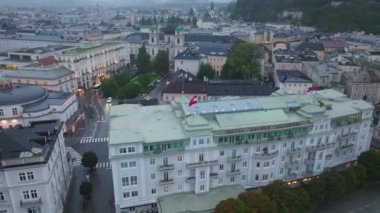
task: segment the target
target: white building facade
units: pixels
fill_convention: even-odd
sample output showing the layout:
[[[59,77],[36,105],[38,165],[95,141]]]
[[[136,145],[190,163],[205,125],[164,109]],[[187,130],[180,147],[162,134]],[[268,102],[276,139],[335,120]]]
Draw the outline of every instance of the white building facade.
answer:
[[[85,88],[90,88],[98,81],[101,76],[105,76],[108,72],[112,72],[124,66],[125,57],[125,53],[123,44],[116,42],[111,43],[107,43],[92,45],[81,47],[76,48],[55,56],[61,65],[69,69],[74,71],[78,82],[78,86]]]
[[[30,126],[32,122],[40,121],[53,120],[59,119],[64,122],[70,119],[78,109],[78,104],[76,95],[73,93],[68,93],[48,91],[40,87],[34,86],[11,86],[11,87],[2,89],[0,86],[0,129],[12,128],[17,125],[22,126]],[[9,92],[1,92],[1,90],[5,90]]]
[[[53,141],[40,148],[32,148],[31,150],[18,153],[20,157],[3,157],[1,161],[0,182],[0,212],[5,213],[22,213],[20,212],[35,213],[54,212],[58,213],[63,212],[64,203],[71,179],[71,169],[67,160],[62,128],[62,123],[60,123],[55,134],[47,137]],[[34,133],[24,133],[28,131],[42,130],[37,126],[29,129],[13,129],[2,133],[14,139],[13,143],[17,143],[17,134],[21,135],[19,139],[24,140],[29,143],[27,136],[38,136]],[[6,141],[2,141],[1,145],[3,152],[2,154],[8,156],[5,145]],[[45,130],[53,130],[55,127],[50,128]],[[1,140],[5,140],[5,138],[0,137]],[[24,142],[20,142],[22,145]]]
[[[264,186],[276,180],[291,182],[318,175],[326,169],[335,167],[355,161],[360,153],[369,149],[372,133],[371,123],[373,106],[361,100],[350,100],[344,95],[333,90],[322,90],[313,95],[290,95],[245,99],[205,102],[188,107],[187,103],[146,107],[131,105],[112,106],[111,113],[109,154],[112,167],[116,212],[139,212],[143,210],[157,210],[156,198],[177,193],[192,192],[196,194],[205,193],[216,187],[240,184],[246,188],[255,188]]]

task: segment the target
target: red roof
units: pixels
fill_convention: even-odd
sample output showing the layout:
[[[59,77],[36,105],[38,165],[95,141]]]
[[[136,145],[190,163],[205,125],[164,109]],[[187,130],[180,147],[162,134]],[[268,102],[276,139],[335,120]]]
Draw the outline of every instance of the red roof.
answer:
[[[48,56],[50,57],[43,58],[38,60],[38,62],[39,64],[44,66],[48,65],[55,64],[56,61],[55,60],[54,56]]]

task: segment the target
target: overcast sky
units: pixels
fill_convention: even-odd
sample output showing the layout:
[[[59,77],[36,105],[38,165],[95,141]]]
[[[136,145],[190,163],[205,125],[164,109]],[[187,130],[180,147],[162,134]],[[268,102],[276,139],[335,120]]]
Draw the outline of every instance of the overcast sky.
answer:
[[[98,2],[101,6],[103,4],[106,5],[115,5],[113,6],[122,5],[136,6],[139,5],[148,5],[152,3],[160,4],[161,3],[189,3],[193,2],[204,3],[211,2],[211,0],[0,0],[0,6],[26,6],[30,7],[37,6],[35,7],[44,6],[57,6],[61,5],[70,6],[81,5],[79,6],[86,5],[94,5]],[[222,2],[229,2],[233,0],[214,0],[215,3]]]

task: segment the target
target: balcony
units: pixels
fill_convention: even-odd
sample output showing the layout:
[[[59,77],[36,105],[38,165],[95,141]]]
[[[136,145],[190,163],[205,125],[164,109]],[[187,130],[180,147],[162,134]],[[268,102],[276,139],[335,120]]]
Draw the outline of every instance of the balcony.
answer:
[[[261,159],[266,159],[276,157],[278,155],[279,151],[273,151],[275,152],[261,153],[256,153],[255,152],[254,157]]]
[[[315,163],[315,159],[305,159],[305,164],[314,164]]]
[[[201,167],[206,167],[211,166],[218,165],[218,160],[215,160],[211,161],[205,161],[193,163],[190,163],[186,164],[186,168],[191,169]]]
[[[227,175],[229,176],[233,176],[240,175],[240,170],[235,170],[233,171],[227,171]]]
[[[217,179],[218,177],[218,173],[210,173],[210,178],[213,179]]]
[[[287,154],[294,154],[299,153],[303,150],[300,148],[291,148],[287,150]]]
[[[195,183],[196,178],[195,177],[195,176],[191,177],[186,178],[185,182],[188,183]]]
[[[355,138],[357,134],[356,132],[352,132],[352,133],[345,134],[343,135],[339,135],[337,138],[338,141],[346,140],[350,140]]]
[[[240,156],[233,156],[228,158],[228,162],[237,162],[242,160],[242,157]]]
[[[290,173],[292,174],[287,174],[284,176],[284,180],[287,181],[289,181],[297,179],[297,174],[295,173]]]
[[[321,144],[319,145],[306,147],[306,150],[309,151],[314,151],[324,149],[330,148],[334,146],[336,144],[334,143],[331,143],[327,144]]]
[[[285,164],[286,167],[292,167],[298,165],[299,161],[300,160],[295,160],[291,161],[287,161]]]
[[[354,146],[354,144],[343,144],[345,145],[341,145],[338,147],[337,148],[338,151],[349,150],[353,148]]]
[[[25,208],[35,206],[42,204],[42,202],[41,198],[37,198],[39,199],[22,200],[20,200],[20,207]]]
[[[174,170],[174,165],[172,164],[168,165],[160,165],[159,167],[159,171],[163,171]]]
[[[163,179],[165,180],[160,180],[160,186],[165,185],[174,184],[174,180],[172,179]]]

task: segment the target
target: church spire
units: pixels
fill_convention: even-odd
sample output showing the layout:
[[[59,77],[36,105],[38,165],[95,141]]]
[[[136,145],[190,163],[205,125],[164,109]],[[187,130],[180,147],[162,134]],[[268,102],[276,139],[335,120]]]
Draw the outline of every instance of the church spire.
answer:
[[[214,10],[214,5],[213,0],[212,0],[211,5],[211,10]]]

